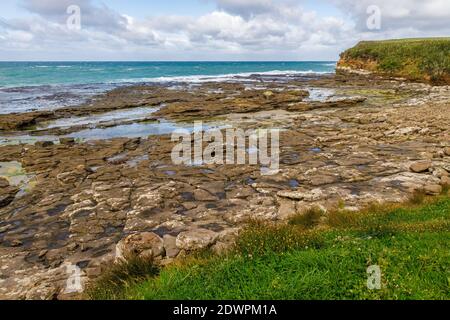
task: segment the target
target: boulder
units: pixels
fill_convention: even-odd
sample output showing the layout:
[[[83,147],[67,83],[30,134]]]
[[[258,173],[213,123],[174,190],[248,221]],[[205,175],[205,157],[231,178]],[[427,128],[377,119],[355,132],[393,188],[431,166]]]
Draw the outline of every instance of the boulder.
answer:
[[[441,193],[442,191],[442,187],[440,185],[430,184],[431,185],[426,185],[424,188],[425,193],[429,195],[437,195]]]
[[[428,171],[431,167],[433,162],[426,160],[423,161],[419,161],[415,162],[410,165],[410,169],[411,171],[416,173],[420,173]]]
[[[133,256],[137,256],[141,258],[145,258],[150,259],[162,256],[164,255],[164,244],[163,240],[159,236],[154,233],[150,232],[146,232],[142,233],[134,234],[128,236],[120,241],[116,246],[116,261],[126,260],[128,258]]]
[[[217,233],[210,230],[204,229],[195,229],[186,231],[179,234],[176,239],[176,245],[178,249],[189,251],[198,250],[206,248],[214,244],[218,237]]]

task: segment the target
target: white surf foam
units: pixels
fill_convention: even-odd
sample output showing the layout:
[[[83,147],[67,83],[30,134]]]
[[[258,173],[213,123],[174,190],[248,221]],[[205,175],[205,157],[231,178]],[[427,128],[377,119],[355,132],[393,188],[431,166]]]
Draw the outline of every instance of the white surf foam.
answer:
[[[115,82],[130,83],[140,82],[155,83],[182,82],[187,83],[219,82],[228,81],[258,81],[258,79],[253,79],[249,77],[266,76],[280,76],[287,77],[291,76],[308,75],[320,75],[329,74],[332,72],[320,72],[311,70],[305,71],[301,71],[289,70],[285,71],[277,70],[272,70],[274,71],[258,72],[236,73],[232,74],[216,75],[204,75],[182,76],[163,77],[145,78],[138,78],[122,79]]]

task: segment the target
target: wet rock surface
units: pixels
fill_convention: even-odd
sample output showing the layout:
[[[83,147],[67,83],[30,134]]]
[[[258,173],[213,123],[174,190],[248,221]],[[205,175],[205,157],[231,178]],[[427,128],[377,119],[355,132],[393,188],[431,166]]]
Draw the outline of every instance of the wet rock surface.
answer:
[[[125,88],[106,94],[91,105],[56,111],[51,116],[39,115],[34,120],[89,114],[93,109],[105,111],[144,106],[161,106],[156,116],[181,121],[220,117],[224,124],[245,129],[280,127],[280,171],[274,175],[261,175],[261,165],[173,165],[171,153],[175,143],[168,134],[83,142],[65,138],[58,143],[21,144],[0,146],[0,162],[18,161],[26,173],[33,175],[34,187],[19,192],[20,186],[11,185],[9,175],[0,171],[0,298],[44,299],[72,297],[65,289],[72,265],[80,268],[83,284],[96,278],[104,268],[127,254],[156,258],[163,262],[205,247],[223,253],[247,219],[284,220],[317,205],[326,210],[343,205],[351,210],[374,202],[397,202],[406,200],[416,189],[437,195],[448,182],[450,137],[450,88],[376,79],[369,81],[363,77],[336,76],[305,81],[255,84],[250,89],[243,84],[221,83],[205,84],[197,88],[171,89],[148,86]],[[307,92],[311,87],[336,91],[335,96],[321,101],[309,101]],[[26,115],[8,115],[12,127],[17,129],[13,117],[30,117]]]

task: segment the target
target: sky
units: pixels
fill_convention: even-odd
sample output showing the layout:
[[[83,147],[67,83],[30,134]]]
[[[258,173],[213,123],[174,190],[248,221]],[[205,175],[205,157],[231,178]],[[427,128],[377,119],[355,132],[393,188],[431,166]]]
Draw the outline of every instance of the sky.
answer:
[[[85,61],[126,60],[149,61],[250,61],[336,61],[342,51],[362,40],[442,36],[450,36],[450,0],[442,0],[287,0],[110,0],[1,0],[0,5],[0,60],[5,61]],[[79,20],[75,11],[66,12],[69,7],[74,5],[79,7]],[[79,21],[79,28],[72,27]]]

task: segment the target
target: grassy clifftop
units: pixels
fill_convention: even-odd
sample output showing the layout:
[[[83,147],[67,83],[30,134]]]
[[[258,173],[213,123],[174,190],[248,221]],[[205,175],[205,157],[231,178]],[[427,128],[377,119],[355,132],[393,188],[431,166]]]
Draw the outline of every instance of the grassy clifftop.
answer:
[[[348,67],[354,69],[361,69],[377,73],[393,76],[406,78],[410,80],[426,81],[436,83],[445,83],[450,84],[450,38],[428,38],[424,39],[410,39],[379,41],[364,41],[359,43],[354,47],[341,54],[341,58],[338,64],[339,67]]]

